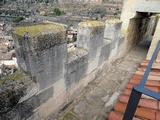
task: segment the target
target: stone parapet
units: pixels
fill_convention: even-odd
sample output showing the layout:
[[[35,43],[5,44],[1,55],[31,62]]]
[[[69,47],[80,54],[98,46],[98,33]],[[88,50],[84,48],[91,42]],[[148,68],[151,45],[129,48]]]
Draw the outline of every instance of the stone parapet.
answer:
[[[13,37],[15,42],[15,48],[19,66],[23,71],[27,72],[31,76],[30,80],[34,82],[35,85],[27,88],[26,94],[19,97],[18,103],[14,106],[12,106],[13,110],[11,110],[5,114],[4,114],[2,119],[9,119],[7,118],[16,119],[44,119],[54,112],[57,112],[68,104],[72,102],[76,95],[81,93],[88,84],[93,81],[103,68],[103,66],[108,64],[114,61],[113,56],[117,58],[116,54],[119,50],[123,43],[123,39],[118,35],[120,31],[121,21],[110,22],[106,25],[110,25],[115,28],[112,30],[106,27],[106,33],[113,32],[113,35],[109,34],[104,40],[104,30],[105,26],[103,22],[97,21],[87,21],[79,23],[79,26],[77,36],[77,47],[73,50],[67,52],[66,31],[63,27],[57,24],[48,24],[32,26],[24,27],[20,27],[16,29],[13,33]]]
[[[104,23],[99,21],[87,21],[79,23],[78,33],[77,38],[77,47],[81,47],[89,51],[97,48],[98,47],[102,46],[103,42],[104,27]]]
[[[56,24],[47,24],[45,25],[40,25],[24,27],[20,27],[16,29],[13,33],[13,37],[15,42],[15,47],[18,63],[20,68],[27,72],[39,82],[41,90],[42,89],[44,89],[56,82],[60,79],[64,79],[65,75],[65,66],[67,59],[67,45],[65,37],[66,37],[66,32],[65,28],[60,25]]]
[[[110,39],[113,40],[119,37],[120,36],[120,32],[122,23],[122,21],[116,18],[113,18],[106,20],[105,23],[104,38]]]

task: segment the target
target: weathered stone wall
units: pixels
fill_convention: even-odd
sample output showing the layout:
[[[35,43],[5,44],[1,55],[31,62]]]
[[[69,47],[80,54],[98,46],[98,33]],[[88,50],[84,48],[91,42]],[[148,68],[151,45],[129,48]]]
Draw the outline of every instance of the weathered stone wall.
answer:
[[[160,19],[157,24],[155,32],[153,37],[152,42],[147,55],[147,59],[150,60],[155,49],[159,40],[160,40],[160,33],[159,35],[160,31]],[[160,54],[160,53],[159,52],[159,54]]]
[[[18,97],[17,101],[14,105],[10,106],[10,108],[1,118],[2,120],[9,119],[26,119],[30,120],[35,119],[44,119],[52,113],[57,111],[61,109],[71,102],[77,94],[81,93],[88,84],[95,79],[98,74],[103,68],[104,65],[107,65],[112,62],[117,58],[123,42],[123,39],[119,35],[121,28],[121,21],[117,20],[111,20],[104,23],[99,21],[88,21],[79,23],[79,26],[77,40],[77,45],[76,49],[67,53],[66,42],[65,34],[66,34],[65,28],[61,26],[56,24],[40,25],[25,27],[21,27],[16,29],[13,34],[14,39],[16,44],[16,50],[19,66],[23,70],[29,74],[32,84],[27,85],[24,90],[24,94]],[[110,31],[109,26],[114,28]],[[104,40],[104,33],[106,38]]]
[[[156,0],[124,0],[123,5],[123,7],[121,17],[122,22],[123,20],[122,27],[122,33],[125,37],[126,51],[130,49],[141,40],[141,38],[147,37],[151,31],[152,31],[150,27],[150,30],[148,30],[147,25],[149,28],[149,22],[148,24],[150,17],[149,19],[149,14],[147,15],[147,13],[156,13],[160,13],[160,8],[158,6],[160,3],[160,1]],[[153,22],[150,24],[154,26],[151,26],[154,27],[153,30],[155,27]],[[131,33],[132,31],[134,35],[131,35]],[[145,19],[147,18],[147,22]],[[154,19],[153,20],[155,23]],[[137,32],[139,31],[140,33]],[[152,51],[151,49],[150,51]],[[152,47],[152,44],[151,45]]]
[[[124,38],[122,37],[120,31],[121,33],[121,29],[122,21],[120,20],[115,18],[111,18],[111,19],[106,20],[105,25],[104,40],[109,42],[110,44],[109,43],[110,53],[109,58],[112,58],[112,60],[115,55],[118,56],[118,54],[123,54],[123,49],[121,49]]]
[[[124,35],[127,34],[128,24],[129,26],[129,20],[136,16],[136,12],[141,12],[156,13],[160,13],[160,8],[158,7],[160,3],[160,1],[158,0],[124,0],[123,5],[121,17],[121,19],[123,22],[122,27],[122,31]]]
[[[67,54],[66,52],[67,48],[67,44],[65,38],[66,31],[63,27],[59,25],[52,24],[50,25],[41,25],[26,27],[21,27],[15,30],[13,34],[15,41],[16,50],[17,58],[20,68],[27,72],[38,81],[40,85],[40,89],[44,89],[48,87],[50,85],[55,83],[59,80],[65,79],[65,67],[67,59]]]
[[[158,0],[134,0],[136,1],[134,5],[134,11],[143,12],[160,13],[158,12],[160,12],[160,8],[159,7],[160,1]]]
[[[16,29],[13,33],[13,37],[15,42],[16,53],[18,61],[19,67],[26,72],[31,76],[32,81],[35,81],[36,85],[33,87],[25,88],[29,89],[26,94],[24,94],[16,105],[11,107],[13,107],[12,110],[8,112],[8,113],[4,115],[2,119],[6,119],[10,118],[15,119],[14,117],[16,117],[16,119],[26,119],[34,114],[34,110],[38,107],[40,106],[51,98],[58,98],[59,95],[66,90],[65,84],[66,74],[67,53],[66,32],[65,28],[59,25],[54,24],[50,24],[48,25],[40,25],[25,27],[20,27]]]
[[[158,16],[156,15],[154,15],[148,18],[146,31],[144,37],[151,36],[153,36],[155,32],[158,20]]]

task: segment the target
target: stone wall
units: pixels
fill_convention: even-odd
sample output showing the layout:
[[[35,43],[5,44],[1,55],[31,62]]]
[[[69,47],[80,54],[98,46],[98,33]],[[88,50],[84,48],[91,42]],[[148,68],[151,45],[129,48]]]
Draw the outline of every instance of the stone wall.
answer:
[[[160,9],[158,6],[160,3],[160,1],[158,0],[124,0],[123,5],[123,7],[121,17],[122,22],[123,20],[122,27],[122,33],[125,37],[125,41],[126,47],[124,48],[128,48],[126,52],[130,49],[142,39],[148,35],[150,35],[150,33],[148,32],[155,31],[156,26],[154,26],[155,21],[156,22],[154,18],[152,20],[150,17],[151,14],[149,13],[153,13],[155,14],[160,13]],[[151,48],[154,49],[154,48],[156,45],[153,47],[151,47],[149,51],[153,51]],[[150,58],[152,54],[150,54],[150,57],[147,57],[148,60]],[[153,46],[154,43],[152,43],[151,46]],[[149,28],[152,26],[154,28]],[[145,20],[146,18],[147,20],[147,21]],[[157,34],[156,36],[158,36]],[[153,42],[153,40],[151,41]]]
[[[158,21],[155,32],[153,37],[152,42],[147,55],[147,59],[150,60],[155,49],[159,40],[160,40],[160,33],[159,35],[160,31],[160,20],[158,20]],[[159,54],[160,54],[160,53],[159,52]]]
[[[158,0],[134,0],[136,1],[134,5],[134,11],[143,12],[160,13],[158,12],[160,12],[160,8],[159,7],[160,1]]]
[[[67,52],[66,34],[66,30],[61,26],[56,24],[40,25],[24,27],[20,27],[15,30],[13,34],[14,39],[19,67],[24,71],[29,74],[30,78],[31,84],[27,84],[22,95],[18,97],[17,101],[14,105],[9,107],[10,109],[4,113],[1,118],[2,120],[9,119],[29,119],[27,120],[36,119],[44,119],[52,113],[53,114],[62,109],[68,104],[70,104],[76,96],[76,95],[81,93],[88,84],[94,80],[99,73],[103,68],[103,66],[108,65],[115,60],[118,56],[120,50],[123,45],[123,37],[120,37],[121,21],[117,20],[109,20],[104,23],[99,21],[88,21],[79,23],[78,33],[77,40],[77,46],[75,50]],[[108,28],[113,27],[113,30]]]

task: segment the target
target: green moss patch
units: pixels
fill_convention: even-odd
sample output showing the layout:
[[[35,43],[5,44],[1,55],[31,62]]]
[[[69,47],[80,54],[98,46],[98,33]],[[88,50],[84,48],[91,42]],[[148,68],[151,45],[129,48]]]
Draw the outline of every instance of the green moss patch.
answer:
[[[25,33],[29,33],[27,34],[31,37],[39,35],[43,33],[45,33],[58,30],[62,31],[66,29],[62,26],[57,24],[47,24],[45,25],[40,25],[30,26],[18,27],[13,33],[23,36]]]
[[[108,23],[117,23],[122,22],[122,21],[116,18],[110,18],[105,21]]]
[[[23,76],[26,76],[28,74],[21,70],[18,71],[10,75],[6,76],[5,77],[0,79],[0,84],[4,83],[8,80],[19,80],[23,78]]]
[[[79,22],[79,26],[100,26],[104,25],[104,23],[100,21],[85,21],[80,23]]]
[[[75,114],[71,112],[68,112],[64,115],[63,120],[80,120]]]

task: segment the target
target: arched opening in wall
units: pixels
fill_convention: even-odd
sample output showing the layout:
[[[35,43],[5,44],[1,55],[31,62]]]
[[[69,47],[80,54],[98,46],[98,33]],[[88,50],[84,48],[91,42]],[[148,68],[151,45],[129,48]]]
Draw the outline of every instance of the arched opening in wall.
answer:
[[[158,16],[156,16],[156,13],[139,12],[137,12],[135,16],[131,19],[130,19],[129,23],[127,38],[128,46],[128,50],[132,49],[133,47],[143,40],[144,42],[144,39],[148,48],[149,48],[152,38],[155,32],[158,21]]]

